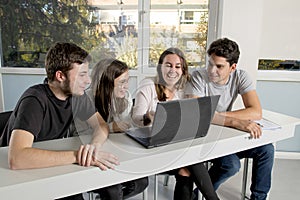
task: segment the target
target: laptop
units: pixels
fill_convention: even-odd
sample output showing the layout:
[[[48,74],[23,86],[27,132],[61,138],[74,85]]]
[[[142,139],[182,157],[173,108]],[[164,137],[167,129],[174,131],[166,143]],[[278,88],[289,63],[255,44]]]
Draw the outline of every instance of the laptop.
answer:
[[[125,131],[126,135],[127,135],[142,145],[146,148],[151,148],[169,144],[172,143],[188,140],[206,136],[216,109],[220,96],[219,94],[214,96],[208,96],[199,98],[195,98],[176,100],[169,101],[163,102],[159,102],[156,109],[152,126],[142,127],[137,127],[129,129]]]

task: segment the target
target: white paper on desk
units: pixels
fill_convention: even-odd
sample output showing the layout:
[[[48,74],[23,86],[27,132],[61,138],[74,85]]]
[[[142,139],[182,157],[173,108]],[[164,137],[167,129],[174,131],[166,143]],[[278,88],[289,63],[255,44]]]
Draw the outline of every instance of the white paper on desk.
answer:
[[[262,118],[264,119],[258,120],[253,121],[260,125],[262,130],[273,130],[280,129],[281,127],[281,126],[269,120]]]

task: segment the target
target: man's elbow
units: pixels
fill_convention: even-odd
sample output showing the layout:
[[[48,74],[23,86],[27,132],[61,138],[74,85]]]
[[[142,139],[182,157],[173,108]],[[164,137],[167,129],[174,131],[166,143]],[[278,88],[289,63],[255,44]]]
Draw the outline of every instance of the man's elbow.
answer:
[[[20,161],[18,160],[21,160],[13,156],[9,156],[8,160],[9,166],[10,169],[13,170],[23,169]]]
[[[9,153],[8,154],[8,164],[10,169],[14,170],[25,169],[26,167],[25,168],[26,159],[24,155],[21,151],[18,151],[10,149]]]

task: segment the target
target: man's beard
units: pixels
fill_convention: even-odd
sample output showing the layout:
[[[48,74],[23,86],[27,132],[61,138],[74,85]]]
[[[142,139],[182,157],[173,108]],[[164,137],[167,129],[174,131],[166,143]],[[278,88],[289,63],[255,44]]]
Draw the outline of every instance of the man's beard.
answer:
[[[72,94],[70,86],[70,82],[68,76],[65,81],[64,80],[63,85],[61,89],[62,89],[63,93],[67,96],[71,96]]]

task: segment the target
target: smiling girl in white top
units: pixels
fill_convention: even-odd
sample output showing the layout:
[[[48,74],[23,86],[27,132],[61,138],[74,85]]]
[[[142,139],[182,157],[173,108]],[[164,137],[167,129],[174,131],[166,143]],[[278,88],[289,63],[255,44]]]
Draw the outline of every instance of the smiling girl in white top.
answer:
[[[140,84],[137,90],[132,117],[135,125],[142,126],[152,125],[155,110],[158,102],[161,101],[167,101],[185,98],[184,90],[190,78],[188,71],[188,66],[186,60],[182,51],[177,48],[169,48],[161,54],[157,67],[157,76],[153,79],[144,79]],[[218,198],[216,193],[213,187],[207,170],[203,163],[199,163],[197,164],[178,169],[173,170],[167,173],[175,175],[176,179],[176,183],[174,193],[174,200],[189,200],[192,198],[193,182],[197,185],[198,189],[202,192],[204,197],[208,200],[217,200]]]

